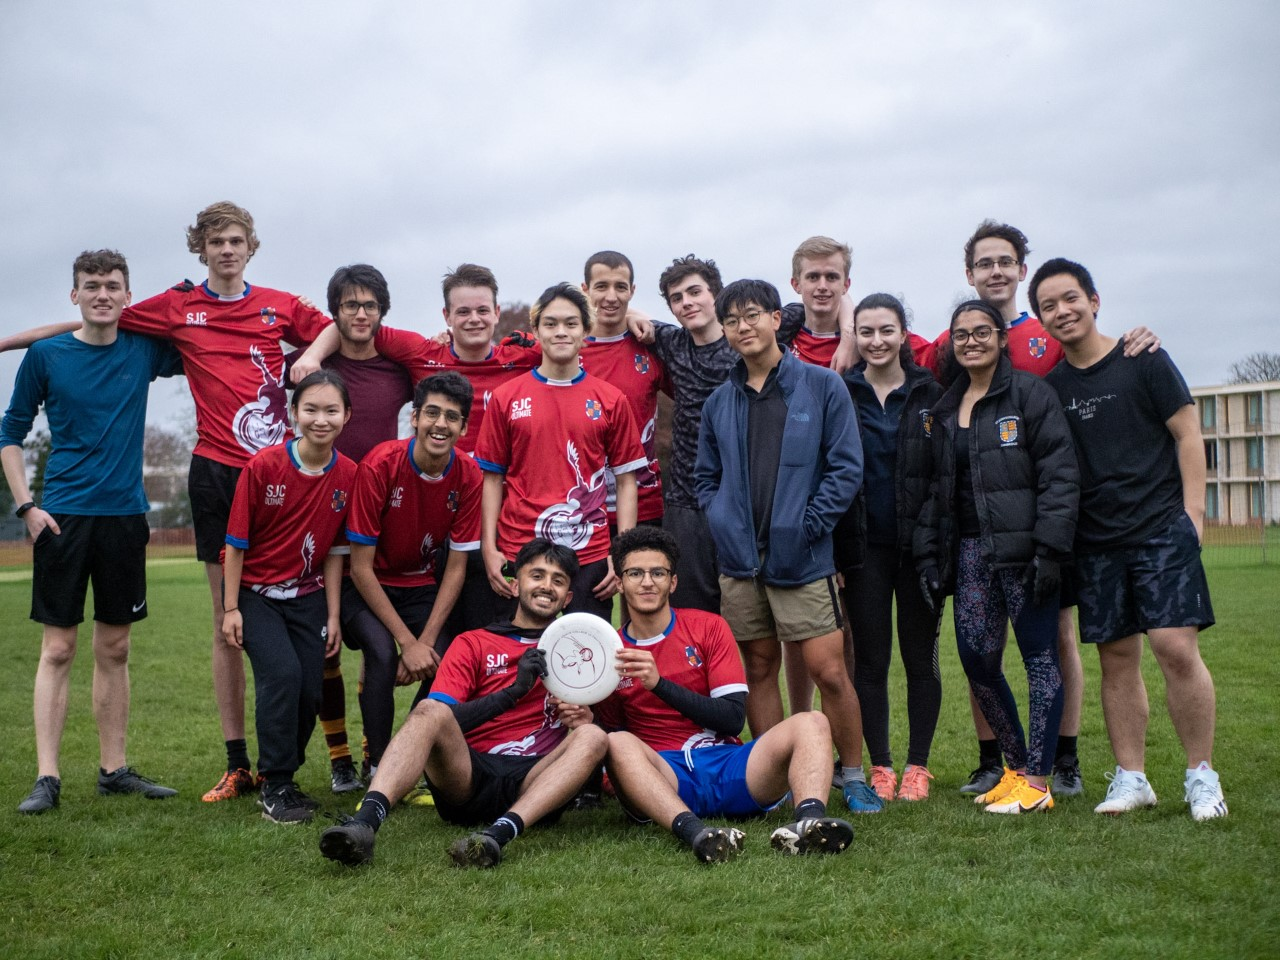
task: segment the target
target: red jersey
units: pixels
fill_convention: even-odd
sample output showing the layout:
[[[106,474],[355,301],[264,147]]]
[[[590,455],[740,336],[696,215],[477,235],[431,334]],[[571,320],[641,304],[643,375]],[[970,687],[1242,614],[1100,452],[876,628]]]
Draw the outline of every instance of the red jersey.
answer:
[[[341,532],[357,472],[356,464],[335,450],[329,464],[321,474],[304,473],[294,451],[296,440],[292,439],[256,454],[241,472],[230,512],[226,543],[245,551],[242,574],[242,584],[273,599],[288,599],[324,589],[323,563]]]
[[[425,377],[448,370],[462,373],[472,385],[474,396],[465,434],[458,439],[456,448],[472,455],[482,429],[491,396],[498,386],[535,368],[541,361],[541,347],[522,347],[511,345],[495,345],[482,361],[465,361],[458,357],[451,346],[427,339],[414,332],[381,327],[375,341],[379,354],[407,368],[415,384]]]
[[[726,621],[718,615],[695,609],[672,609],[671,623],[659,637],[634,640],[624,627],[620,632],[625,646],[647,650],[653,655],[659,673],[663,678],[703,696],[716,697],[747,691],[744,668],[732,633]],[[632,678],[623,677],[615,692],[594,709],[604,725],[628,730],[655,751],[684,750],[719,744],[741,744],[738,737],[725,738],[699,726]]]
[[[1024,312],[1011,323],[1008,332],[1008,353],[1012,367],[1043,378],[1065,355],[1059,342],[1049,336],[1038,319]],[[944,330],[934,343],[930,364],[924,364],[937,375],[940,367],[939,360],[943,346],[949,344],[950,336],[949,330]]]
[[[207,284],[193,285],[188,281],[124,310],[120,320],[120,328],[170,340],[181,355],[196,409],[198,441],[193,453],[233,467],[242,467],[256,452],[281,443],[290,435],[282,341],[308,346],[330,321],[322,312],[302,306],[293,294],[247,285],[243,297],[224,299],[209,291]]]
[[[790,349],[793,355],[807,363],[822,367],[829,367],[840,342],[839,330],[824,334],[814,332],[802,326],[791,342]]]
[[[659,462],[656,457],[655,436],[658,391],[662,389],[670,390],[665,368],[656,355],[627,332],[615,337],[586,339],[580,357],[580,365],[594,376],[601,378],[620,390],[629,402],[637,426],[647,464],[636,471],[638,494],[637,520],[657,520],[664,514]],[[607,508],[610,523],[616,523],[615,485],[612,473],[606,473],[606,479],[609,489]]]
[[[537,638],[525,639],[514,633],[508,635],[480,629],[461,633],[450,645],[439,666],[428,698],[450,704],[471,701],[504,689],[515,681],[518,661],[526,651],[536,646]],[[537,680],[530,691],[509,710],[466,733],[467,742],[476,752],[520,756],[540,756],[550,752],[567,736],[541,680]]]
[[[420,471],[413,459],[415,438],[380,443],[360,462],[351,508],[346,523],[347,538],[352,544],[376,545],[373,568],[377,581],[385,586],[410,587],[435,584],[434,563],[436,549],[447,540],[451,550],[472,551],[480,548],[480,507],[483,482],[481,470],[470,457],[451,451],[449,464],[441,476],[434,478]]]
[[[616,387],[583,371],[570,381],[550,381],[536,371],[497,387],[474,455],[483,470],[506,475],[506,487],[498,523],[498,546],[503,555],[512,560],[525,543],[541,536],[575,550],[582,565],[605,559],[610,545],[606,514],[607,474],[633,472],[648,464],[628,403]]]
[[[936,378],[939,369],[936,355],[937,349],[935,343],[913,332],[908,332],[908,340],[914,362],[918,365],[933,372]]]

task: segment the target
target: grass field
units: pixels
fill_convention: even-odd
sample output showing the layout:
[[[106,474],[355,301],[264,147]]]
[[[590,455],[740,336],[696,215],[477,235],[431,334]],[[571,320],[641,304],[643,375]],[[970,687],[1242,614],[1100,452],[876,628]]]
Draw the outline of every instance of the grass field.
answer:
[[[971,724],[949,624],[943,638],[945,701],[930,767],[937,777],[931,800],[857,819],[854,847],[842,857],[783,859],[768,850],[768,834],[784,815],[747,825],[748,851],[736,864],[701,867],[662,830],[626,827],[615,803],[520,838],[497,871],[465,872],[448,867],[443,850],[458,833],[426,808],[399,809],[380,832],[375,865],[352,871],[320,858],[315,842],[324,824],[285,828],[262,821],[252,800],[204,806],[198,797],[215,780],[224,760],[208,675],[207,587],[197,563],[168,557],[150,568],[150,617],[135,630],[130,761],[182,793],[171,801],[96,796],[96,733],[90,711],[91,654],[83,631],[62,755],[62,807],[30,819],[13,812],[35,777],[30,695],[38,651],[38,627],[28,621],[30,574],[21,567],[0,571],[0,615],[9,668],[0,677],[0,725],[11,732],[0,760],[0,957],[683,957],[992,957],[1019,954],[1055,957],[1276,957],[1280,805],[1273,777],[1280,765],[1275,646],[1280,600],[1275,566],[1213,564],[1209,573],[1219,624],[1202,646],[1218,688],[1218,764],[1232,813],[1228,819],[1194,825],[1181,802],[1182,758],[1163,707],[1163,683],[1147,657],[1152,714],[1147,770],[1161,801],[1156,809],[1116,820],[1092,814],[1111,764],[1098,704],[1096,656],[1086,650],[1087,692],[1081,747],[1087,793],[1044,816],[1009,818],[984,815],[955,790],[975,760]],[[299,781],[333,812],[354,807],[327,792],[327,760],[318,734]],[[901,667],[894,672],[895,748],[905,751]],[[360,741],[354,682],[348,682],[351,739]],[[1014,691],[1025,690],[1021,673],[1009,663]],[[348,678],[359,669],[348,652]]]

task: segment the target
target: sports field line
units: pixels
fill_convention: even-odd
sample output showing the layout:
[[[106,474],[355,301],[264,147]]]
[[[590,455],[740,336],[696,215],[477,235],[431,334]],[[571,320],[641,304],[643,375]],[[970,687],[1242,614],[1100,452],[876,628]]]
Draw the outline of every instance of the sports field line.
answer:
[[[33,570],[29,567],[24,568],[0,571],[0,583],[8,583],[30,581]],[[150,558],[147,562],[147,567],[153,567],[183,564],[195,564],[199,562],[194,559],[187,557]]]

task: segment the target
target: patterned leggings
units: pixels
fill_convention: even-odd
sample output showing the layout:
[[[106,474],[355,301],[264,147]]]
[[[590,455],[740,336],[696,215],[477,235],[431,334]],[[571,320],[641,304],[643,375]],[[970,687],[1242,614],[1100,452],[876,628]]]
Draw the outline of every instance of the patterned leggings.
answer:
[[[976,699],[1011,768],[1026,766],[1029,775],[1047,776],[1052,770],[1063,706],[1063,690],[1057,649],[1058,611],[1056,601],[1039,608],[1032,606],[1017,569],[992,570],[982,555],[978,539],[965,539],[960,542],[954,610],[954,621],[960,658]],[[1011,620],[1028,678],[1030,737],[1026,739],[1011,690],[1002,671],[1002,657],[1007,638],[1006,623]]]

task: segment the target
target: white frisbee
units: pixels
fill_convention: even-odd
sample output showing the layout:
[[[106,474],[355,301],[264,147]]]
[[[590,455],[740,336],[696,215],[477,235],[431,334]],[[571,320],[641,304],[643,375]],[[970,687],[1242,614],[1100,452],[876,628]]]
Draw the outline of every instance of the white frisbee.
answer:
[[[606,698],[616,687],[620,679],[615,667],[617,651],[622,648],[621,637],[609,622],[593,614],[578,612],[561,616],[545,629],[537,646],[546,654],[547,674],[543,679],[543,684],[549,692],[563,701],[577,705],[593,705]]]

